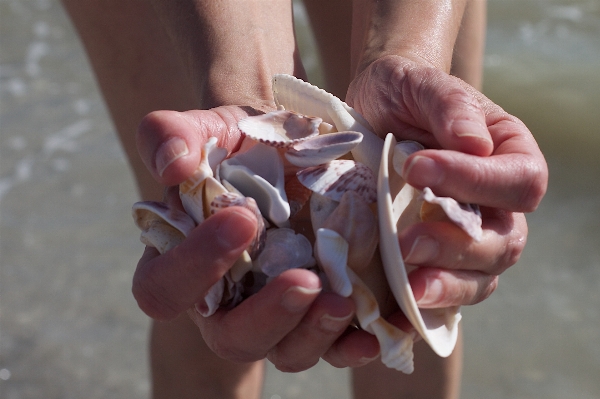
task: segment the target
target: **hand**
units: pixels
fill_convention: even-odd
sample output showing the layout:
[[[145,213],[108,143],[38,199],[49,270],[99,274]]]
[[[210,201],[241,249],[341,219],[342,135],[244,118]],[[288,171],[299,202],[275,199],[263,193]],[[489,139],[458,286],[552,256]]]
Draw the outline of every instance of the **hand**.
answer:
[[[363,331],[341,336],[352,321],[354,310],[353,300],[328,293],[321,293],[320,281],[314,273],[304,270],[290,270],[274,279],[256,294],[247,299],[232,310],[221,309],[206,319],[195,312],[194,305],[202,300],[210,287],[220,279],[247,246],[255,235],[256,221],[250,212],[242,208],[233,207],[212,216],[194,230],[181,245],[162,255],[152,248],[147,248],[138,265],[133,282],[133,293],[141,309],[151,317],[158,320],[170,320],[186,310],[199,328],[208,346],[221,357],[234,361],[252,361],[267,357],[278,369],[286,371],[300,371],[311,367],[323,356],[329,357],[338,367],[364,364],[364,358],[376,357],[379,350],[376,338]],[[160,111],[149,114],[141,123],[137,140],[142,159],[158,182],[168,186],[177,185],[189,177],[200,162],[200,147],[211,136],[218,137],[220,146],[233,150],[239,145],[240,136],[236,122],[254,110],[229,106],[206,111],[192,111],[184,112]],[[171,205],[179,206],[175,189],[167,192],[167,200]]]
[[[400,56],[386,56],[372,63],[357,76],[348,89],[347,102],[365,117],[379,135],[392,131],[398,139],[419,141],[431,150],[425,150],[411,156],[404,166],[403,177],[416,188],[430,187],[436,195],[452,197],[461,202],[480,204],[483,215],[483,240],[474,242],[458,232],[458,226],[441,222],[419,223],[399,233],[402,251],[409,263],[422,266],[411,274],[410,280],[419,307],[430,308],[475,304],[487,298],[496,288],[499,275],[518,260],[526,242],[527,226],[523,213],[535,210],[546,190],[548,175],[546,163],[532,135],[523,123],[503,110],[469,85],[437,69],[422,66]]]

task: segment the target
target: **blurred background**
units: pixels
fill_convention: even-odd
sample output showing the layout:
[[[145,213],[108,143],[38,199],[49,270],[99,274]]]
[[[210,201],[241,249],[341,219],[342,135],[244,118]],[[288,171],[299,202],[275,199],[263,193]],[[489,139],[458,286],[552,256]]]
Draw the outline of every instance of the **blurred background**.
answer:
[[[130,293],[131,276],[143,247],[130,217],[130,205],[137,200],[132,177],[79,42],[58,0],[0,0],[0,399],[35,398],[146,398],[149,392],[146,345],[149,320],[139,310]],[[465,352],[463,398],[591,398],[600,398],[600,163],[600,0],[490,0],[484,90],[486,95],[529,125],[545,154],[550,168],[550,188],[538,211],[529,216],[529,243],[519,263],[502,275],[498,290],[481,305],[464,308]],[[347,371],[334,369],[323,362],[311,370],[297,374],[281,374],[270,366],[263,399],[350,398]],[[312,52],[302,5],[295,3],[295,12],[307,67],[318,84],[318,61]]]

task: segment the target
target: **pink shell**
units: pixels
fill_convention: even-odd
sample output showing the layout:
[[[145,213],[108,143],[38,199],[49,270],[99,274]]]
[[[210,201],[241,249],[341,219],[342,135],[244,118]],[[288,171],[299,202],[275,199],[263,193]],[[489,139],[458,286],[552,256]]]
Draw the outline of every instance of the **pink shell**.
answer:
[[[319,126],[322,122],[322,118],[307,116],[290,111],[280,110],[261,115],[253,116],[243,119],[238,122],[238,126],[241,131],[249,137],[256,141],[264,143],[271,146],[282,148],[288,147],[301,141],[319,134]]]
[[[298,180],[305,186],[315,192],[339,202],[346,191],[355,191],[365,199],[369,204],[377,201],[377,186],[375,177],[370,169],[366,166],[352,160],[335,160],[325,164],[304,169],[297,173]]]

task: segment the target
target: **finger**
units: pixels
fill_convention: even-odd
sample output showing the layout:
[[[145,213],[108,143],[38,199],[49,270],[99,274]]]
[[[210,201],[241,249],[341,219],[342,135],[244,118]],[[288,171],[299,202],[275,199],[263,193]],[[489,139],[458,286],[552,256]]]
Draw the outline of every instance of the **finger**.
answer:
[[[348,329],[346,333],[337,340],[324,355],[323,359],[335,367],[359,367],[367,364],[379,358],[380,354],[380,350],[379,345],[375,336],[363,330],[355,329]],[[414,329],[410,322],[402,312],[399,311],[387,317],[387,321],[396,327],[406,332],[411,333]],[[414,341],[416,342],[421,338],[417,336]]]
[[[308,312],[296,328],[286,335],[268,354],[267,358],[280,370],[286,372],[297,372],[305,370],[315,365],[322,356],[351,323],[354,313],[354,304],[351,299],[330,293],[323,293],[315,301]]]
[[[488,157],[478,157],[453,151],[435,150],[424,150],[412,155],[404,165],[403,174],[408,183],[419,189],[429,186],[436,195],[452,197],[460,202],[471,203],[518,212],[530,212],[536,209],[545,193],[547,186],[548,173],[546,164],[539,150],[529,153],[515,153],[499,154]]]
[[[155,179],[162,184],[170,186],[179,184],[190,176],[200,164],[201,148],[210,137],[217,137],[219,146],[232,151],[240,144],[240,133],[237,127],[237,121],[257,111],[247,107],[225,106],[209,110],[193,110],[184,112],[166,111],[155,111],[144,117],[139,126],[136,138],[139,153],[144,163]]]
[[[412,265],[450,269],[459,269],[479,271],[493,275],[498,275],[517,262],[526,244],[527,230],[527,224],[523,214],[515,214],[497,210],[484,208],[482,211],[484,215],[483,222],[483,235],[481,241],[475,241],[457,226],[450,222],[431,222],[417,223],[405,229],[399,233],[399,241],[405,262]]]
[[[338,368],[353,367],[359,367],[369,363],[379,358],[380,350],[378,342],[375,336],[363,330],[355,329],[349,329],[346,333],[339,338],[327,351],[322,357],[326,361],[333,366]]]
[[[317,275],[309,271],[300,269],[294,269],[283,273],[275,278],[258,292],[245,300],[231,310],[220,309],[210,317],[204,318],[195,311],[191,311],[191,316],[199,327],[205,341],[214,352],[221,357],[232,361],[245,362],[262,359],[291,331],[297,327],[314,301],[321,291],[321,284]]]
[[[480,302],[488,298],[498,286],[498,276],[488,274],[477,271],[455,270],[449,270],[434,268],[422,267],[415,270],[409,274],[409,281],[418,306],[421,308],[444,308],[453,306],[472,305]]]
[[[223,210],[209,218],[199,226],[178,246],[160,256],[152,257],[153,252],[149,251],[141,259],[134,275],[132,291],[141,309],[150,317],[160,320],[172,319],[203,298],[207,291],[222,277],[255,237],[256,231],[256,219],[250,211],[239,207],[232,207]]]

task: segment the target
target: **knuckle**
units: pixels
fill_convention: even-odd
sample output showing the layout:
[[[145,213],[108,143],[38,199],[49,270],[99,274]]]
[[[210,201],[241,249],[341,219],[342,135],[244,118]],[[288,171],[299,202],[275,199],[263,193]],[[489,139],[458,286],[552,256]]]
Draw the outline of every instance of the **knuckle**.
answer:
[[[548,179],[548,172],[545,162],[539,163],[532,161],[527,164],[524,168],[524,175],[522,180],[525,182],[525,187],[520,191],[523,193],[519,200],[519,211],[526,212],[532,212],[536,210],[545,194],[547,189]]]
[[[481,283],[479,286],[475,296],[474,297],[472,304],[476,304],[481,302],[488,298],[496,289],[498,287],[499,277],[497,276],[490,276],[486,281]]]

